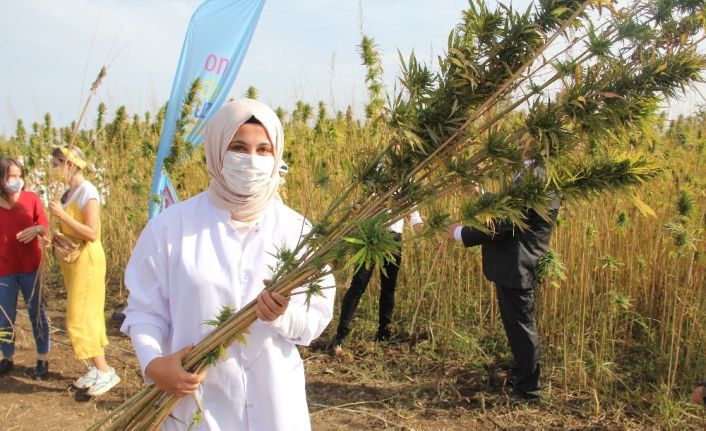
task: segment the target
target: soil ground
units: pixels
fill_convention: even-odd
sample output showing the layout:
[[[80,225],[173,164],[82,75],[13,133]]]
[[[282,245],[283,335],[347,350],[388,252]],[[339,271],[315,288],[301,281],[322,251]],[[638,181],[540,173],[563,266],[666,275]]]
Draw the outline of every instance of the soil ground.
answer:
[[[581,397],[549,388],[539,406],[511,405],[503,390],[502,372],[456,361],[433,361],[425,358],[407,343],[381,345],[366,341],[353,341],[341,356],[333,357],[326,352],[323,337],[316,345],[301,349],[306,364],[308,397],[313,430],[368,430],[377,429],[426,430],[631,430],[661,429],[647,417],[642,417],[624,406],[596,410],[594,400],[589,396]],[[63,309],[49,309],[52,328],[52,348],[50,360],[50,379],[41,382],[33,381],[22,373],[35,362],[30,325],[24,309],[20,309],[17,321],[17,348],[14,371],[0,378],[0,431],[82,430],[105,415],[142,386],[137,363],[128,340],[119,334],[118,323],[110,318],[111,310],[107,312],[110,345],[105,349],[109,360],[122,378],[121,385],[102,397],[92,398],[72,388],[71,382],[85,371],[86,365],[74,358],[64,326]],[[694,416],[694,429],[706,429],[703,417]]]

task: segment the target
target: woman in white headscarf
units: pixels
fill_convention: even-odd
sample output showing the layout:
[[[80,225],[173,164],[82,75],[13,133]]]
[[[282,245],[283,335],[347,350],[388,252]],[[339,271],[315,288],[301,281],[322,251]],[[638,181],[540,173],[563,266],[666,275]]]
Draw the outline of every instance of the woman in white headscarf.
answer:
[[[147,224],[138,241],[126,269],[125,280],[129,295],[122,331],[131,337],[146,381],[183,398],[162,427],[166,430],[187,429],[197,408],[192,392],[201,399],[204,409],[201,423],[192,429],[223,430],[309,430],[310,426],[304,386],[304,369],[296,345],[307,345],[322,333],[332,316],[334,295],[330,288],[323,297],[313,296],[308,310],[302,294],[289,299],[274,293],[263,292],[264,280],[271,279],[277,248],[294,249],[309,227],[303,217],[283,204],[277,193],[280,182],[278,170],[283,151],[283,129],[275,113],[267,106],[254,100],[244,99],[225,104],[207,124],[204,141],[207,164],[212,183],[207,191],[171,207]],[[190,374],[181,367],[181,358],[213,329],[203,321],[215,318],[225,305],[237,311],[256,297],[258,319],[250,328],[246,344],[235,343],[228,348],[228,357],[207,370],[205,376]],[[321,281],[326,287],[334,284],[333,276]]]

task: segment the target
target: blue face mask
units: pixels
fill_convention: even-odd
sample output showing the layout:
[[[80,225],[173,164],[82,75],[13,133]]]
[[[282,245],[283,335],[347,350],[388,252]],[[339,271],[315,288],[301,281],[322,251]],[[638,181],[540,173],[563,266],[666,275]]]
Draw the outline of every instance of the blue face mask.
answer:
[[[20,192],[24,186],[24,181],[21,179],[16,179],[14,180],[10,180],[6,182],[6,186],[8,190],[11,194],[14,194]]]

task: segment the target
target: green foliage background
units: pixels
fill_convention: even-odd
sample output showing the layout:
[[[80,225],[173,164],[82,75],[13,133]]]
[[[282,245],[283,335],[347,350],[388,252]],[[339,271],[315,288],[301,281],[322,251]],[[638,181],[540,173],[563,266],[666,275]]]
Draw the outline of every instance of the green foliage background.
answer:
[[[706,136],[706,113],[670,121],[663,117],[657,119],[657,138],[650,150],[667,168],[661,177],[641,188],[640,195],[656,212],[656,217],[643,215],[629,200],[611,196],[563,205],[552,245],[556,257],[548,267],[537,301],[546,374],[555,388],[580,393],[595,391],[604,404],[616,397],[670,421],[691,385],[702,378],[706,365],[704,354],[706,299],[706,249],[703,236],[706,225]],[[492,363],[509,359],[491,285],[482,276],[479,252],[456,245],[446,245],[431,265],[437,252],[432,241],[404,242],[403,266],[399,282],[395,319],[397,331],[429,334],[429,350],[438,356]],[[81,131],[77,142],[102,174],[89,178],[106,192],[102,215],[103,240],[108,258],[109,303],[116,306],[126,300],[121,277],[132,247],[146,221],[149,185],[163,112],[134,116],[128,122],[124,108],[117,109],[111,121],[106,121],[106,108],[100,105],[98,121],[92,129]],[[310,118],[313,109],[301,101],[286,117],[286,160],[291,169],[285,187],[287,204],[314,219],[348,182],[344,164],[376,145],[373,127],[353,118],[350,111]],[[19,121],[15,136],[0,139],[0,153],[25,160],[29,190],[45,190],[41,175],[48,167],[48,153],[69,132],[52,124],[48,113],[43,124],[33,124],[28,132]],[[198,150],[182,165],[183,179],[176,184],[182,199],[198,193],[208,185],[202,151]],[[378,281],[376,275],[361,303],[352,338],[372,338],[376,326]],[[62,289],[59,271],[47,253],[45,278],[50,294],[49,307],[56,305]],[[426,217],[441,209],[457,215],[464,196],[459,192],[421,211]],[[339,276],[339,295],[349,281]],[[555,269],[563,263],[565,275]]]

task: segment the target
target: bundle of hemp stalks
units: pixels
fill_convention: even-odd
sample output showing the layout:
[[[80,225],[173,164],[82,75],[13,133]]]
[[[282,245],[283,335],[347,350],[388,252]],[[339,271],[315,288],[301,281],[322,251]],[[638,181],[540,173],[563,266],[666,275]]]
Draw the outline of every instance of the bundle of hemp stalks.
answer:
[[[322,276],[351,268],[380,264],[394,256],[399,247],[387,227],[421,206],[473,186],[492,191],[470,197],[463,204],[458,218],[434,208],[418,237],[431,238],[452,221],[460,221],[492,233],[494,220],[505,219],[524,229],[523,213],[528,207],[545,216],[548,205],[558,193],[563,200],[589,198],[608,192],[626,192],[644,212],[650,209],[633,193],[636,187],[660,174],[660,166],[633,148],[651,139],[650,120],[658,112],[660,102],[701,81],[706,59],[696,51],[703,38],[703,3],[691,1],[653,2],[639,1],[620,11],[605,1],[542,0],[524,13],[502,5],[492,11],[481,1],[471,3],[449,37],[448,46],[435,72],[412,56],[402,65],[401,89],[386,109],[380,98],[379,57],[371,40],[365,36],[361,49],[372,99],[368,110],[376,138],[385,143],[383,148],[348,164],[351,183],[339,192],[322,216],[314,222],[295,250],[279,250],[271,282],[265,290],[288,296],[294,294],[319,295],[324,287],[317,282]],[[227,308],[217,317],[214,331],[194,347],[183,360],[183,368],[194,373],[202,372],[225,356],[231,343],[247,341],[247,328],[256,320],[254,301],[234,312]],[[179,399],[151,386],[141,390],[88,430],[152,430],[166,419]],[[515,172],[541,167],[544,175],[523,175],[519,182],[511,180]],[[204,407],[197,398],[192,425],[199,423]],[[316,187],[326,188],[327,176],[317,174]],[[536,161],[533,167],[523,167],[526,157]]]

